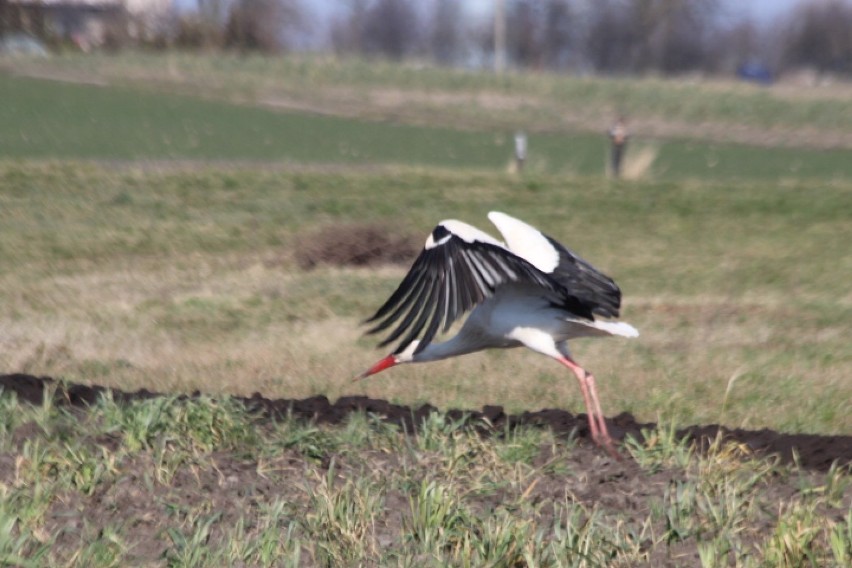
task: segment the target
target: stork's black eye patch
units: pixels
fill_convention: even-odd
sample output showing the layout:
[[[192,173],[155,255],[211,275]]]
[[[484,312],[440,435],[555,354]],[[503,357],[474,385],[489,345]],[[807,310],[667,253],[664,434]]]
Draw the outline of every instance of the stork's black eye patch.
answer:
[[[451,234],[449,230],[442,225],[438,225],[432,232],[432,238],[436,243],[440,241]]]

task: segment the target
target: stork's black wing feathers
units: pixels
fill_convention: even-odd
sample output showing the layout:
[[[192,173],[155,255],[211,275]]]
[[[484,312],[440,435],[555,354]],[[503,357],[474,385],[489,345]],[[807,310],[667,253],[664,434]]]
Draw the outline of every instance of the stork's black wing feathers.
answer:
[[[415,338],[420,337],[419,352],[431,342],[440,329],[446,331],[459,317],[489,296],[501,285],[510,282],[528,282],[549,290],[581,309],[578,300],[570,297],[560,284],[525,260],[497,244],[474,240],[470,242],[438,225],[432,234],[432,245],[422,251],[397,289],[366,323],[376,323],[367,333],[378,333],[396,324],[390,334],[380,345],[384,346],[404,335],[394,353],[402,352]]]
[[[551,277],[563,286],[589,310],[596,315],[615,318],[619,315],[621,299],[621,291],[614,281],[551,237],[544,235],[547,240],[559,253],[559,262],[555,269],[549,273]]]

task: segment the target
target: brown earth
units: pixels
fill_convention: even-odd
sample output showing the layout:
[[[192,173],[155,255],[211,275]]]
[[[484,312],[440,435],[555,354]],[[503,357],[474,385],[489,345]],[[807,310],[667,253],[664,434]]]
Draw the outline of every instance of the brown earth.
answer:
[[[345,223],[326,226],[300,238],[294,253],[299,267],[306,270],[322,265],[343,266],[364,266],[390,264],[407,264],[419,253],[420,239],[406,231],[397,229],[388,230],[387,227],[371,223]]]
[[[724,439],[742,444],[758,455],[775,455],[784,463],[796,462],[803,468],[826,472],[835,461],[840,465],[852,465],[852,436],[778,432],[770,429],[749,430],[712,424],[690,426],[679,430],[678,435],[698,442],[699,447],[706,447],[721,434]],[[343,424],[351,414],[363,411],[380,417],[387,423],[403,426],[407,432],[414,432],[423,419],[438,409],[426,403],[416,408],[361,396],[342,397],[333,403],[321,395],[299,400],[287,399],[270,400],[256,393],[250,397],[234,397],[252,411],[277,418],[289,415],[323,424]],[[493,426],[488,430],[478,427],[483,433],[504,431],[504,426],[529,425],[552,429],[556,434],[567,435],[572,433],[580,439],[591,442],[586,414],[575,415],[563,409],[544,409],[507,415],[501,406],[486,406],[479,410],[450,409],[446,414],[452,420],[465,420],[471,424],[483,424],[485,420]],[[33,404],[42,404],[45,388],[55,381],[51,378],[20,374],[0,375],[0,388],[16,393],[19,400]],[[77,384],[67,384],[64,389],[56,389],[56,404],[81,408],[94,403],[107,388]],[[644,430],[653,430],[656,424],[638,422],[632,414],[626,412],[607,419],[610,432],[617,441],[623,441],[629,434],[642,441]],[[122,402],[161,396],[144,389],[132,393],[111,388],[114,400]]]
[[[194,513],[200,506],[214,518],[206,543],[220,543],[232,537],[228,531],[263,505],[284,499],[289,517],[301,515],[312,507],[306,487],[320,482],[333,468],[336,479],[355,479],[365,475],[381,477],[405,467],[393,451],[366,450],[358,459],[371,465],[366,472],[344,454],[310,456],[288,446],[261,462],[233,451],[216,451],[205,457],[203,467],[189,463],[176,468],[168,483],[151,484],[151,472],[163,470],[151,451],[128,455],[119,475],[97,486],[91,494],[68,490],[52,500],[37,538],[50,543],[51,555],[66,558],[82,545],[115,531],[131,536],[123,561],[130,565],[180,565],[174,534],[198,523]],[[487,406],[478,411],[448,410],[452,420],[465,420],[484,435],[501,436],[507,426],[524,424],[553,429],[560,436],[575,435],[580,441],[568,454],[564,469],[549,470],[547,465],[555,459],[552,446],[542,445],[531,465],[540,472],[521,495],[508,488],[471,496],[466,500],[475,514],[487,515],[502,503],[525,501],[535,506],[542,524],[558,515],[554,504],[569,498],[590,510],[617,511],[639,530],[652,502],[661,502],[685,474],[678,470],[647,471],[631,460],[615,461],[590,442],[585,416],[553,408],[507,415],[500,406]],[[740,442],[759,454],[776,454],[782,462],[792,462],[795,451],[802,472],[799,478],[772,475],[759,491],[764,513],[755,519],[754,536],[743,537],[743,546],[754,546],[772,532],[779,504],[792,501],[808,488],[801,475],[819,483],[832,463],[852,464],[852,436],[828,436],[733,429],[711,425],[686,427],[680,433],[706,444],[720,432],[729,440]],[[333,403],[322,395],[300,400],[271,400],[257,394],[236,399],[260,417],[256,427],[264,428],[264,417],[275,418],[289,415],[322,424],[341,424],[353,413],[365,411],[412,433],[435,408],[427,404],[415,408],[360,396],[343,397]],[[86,420],[86,408],[108,390],[103,387],[63,383],[59,389],[53,379],[23,374],[0,375],[0,388],[16,393],[20,403],[42,405],[46,393],[54,393],[54,403],[79,419]],[[398,537],[410,496],[399,489],[389,489],[372,532],[378,547],[390,546]],[[673,542],[666,546],[654,546],[648,541],[646,566],[701,566],[694,542]],[[629,434],[641,439],[643,430],[655,425],[637,422],[631,414],[624,413],[608,420],[613,436],[622,441]],[[37,444],[46,435],[34,421],[18,426],[11,439],[19,454],[27,444]],[[0,451],[0,485],[15,485],[21,456]],[[846,491],[841,504],[821,510],[821,514],[840,523],[851,504],[852,492]],[[113,399],[120,404],[161,395],[150,391],[125,392],[112,389]],[[119,432],[84,441],[113,451],[122,443]],[[321,565],[303,548],[305,566]]]

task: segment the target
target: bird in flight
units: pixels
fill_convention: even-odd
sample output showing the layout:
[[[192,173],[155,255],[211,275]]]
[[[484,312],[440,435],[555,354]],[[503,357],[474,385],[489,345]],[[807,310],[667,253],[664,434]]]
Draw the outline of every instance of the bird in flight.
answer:
[[[609,434],[598,397],[594,376],[575,362],[568,349],[568,340],[579,337],[613,336],[636,337],[639,332],[630,324],[600,318],[618,318],[622,292],[614,281],[557,241],[524,222],[500,212],[490,212],[488,217],[499,230],[505,243],[472,226],[457,220],[446,220],[439,223],[428,236],[424,248],[396,290],[367,322],[373,326],[366,333],[378,333],[392,328],[379,347],[398,342],[396,349],[356,378],[361,379],[400,364],[434,361],[492,348],[525,347],[554,359],[572,371],[581,387],[593,440],[615,457],[621,459]],[[437,334],[447,332],[451,325],[469,310],[469,315],[458,333],[447,341],[432,343]]]

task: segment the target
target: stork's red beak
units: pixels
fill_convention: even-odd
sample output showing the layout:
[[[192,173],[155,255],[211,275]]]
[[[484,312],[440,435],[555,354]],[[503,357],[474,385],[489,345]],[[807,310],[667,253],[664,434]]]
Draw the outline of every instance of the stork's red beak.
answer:
[[[354,378],[353,380],[357,381],[385,370],[396,365],[397,361],[395,356],[391,354],[379,361],[367,370]]]

